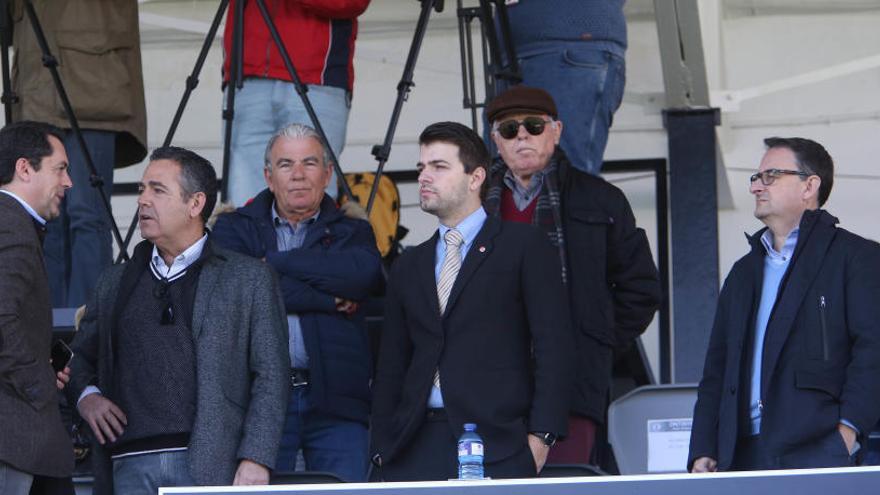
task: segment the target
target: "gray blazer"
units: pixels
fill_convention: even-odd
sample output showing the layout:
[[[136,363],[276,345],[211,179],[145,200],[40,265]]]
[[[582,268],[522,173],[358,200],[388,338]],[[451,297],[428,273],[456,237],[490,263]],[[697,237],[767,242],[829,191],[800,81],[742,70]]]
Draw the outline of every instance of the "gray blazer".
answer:
[[[195,343],[198,396],[196,417],[188,449],[190,473],[196,482],[204,485],[231,484],[239,461],[249,459],[270,468],[274,466],[285,417],[288,391],[289,359],[287,349],[288,334],[284,306],[275,276],[261,261],[213,246],[209,238],[205,246],[208,253],[200,271],[193,310],[193,335]],[[111,345],[114,323],[126,302],[132,282],[148,262],[153,245],[145,241],[135,247],[135,253],[130,263],[111,267],[104,272],[97,283],[96,292],[73,343],[75,357],[72,366],[70,393],[77,398],[86,386],[94,384],[105,391],[112,387],[113,354]],[[112,486],[109,457],[96,444],[96,456],[104,465],[95,462],[96,485],[99,491]]]
[[[0,461],[27,473],[57,477],[68,476],[73,468],[73,452],[70,438],[63,426],[60,415],[54,373],[49,363],[52,335],[52,317],[47,277],[43,261],[41,243],[32,217],[15,199],[0,192],[0,419]]]

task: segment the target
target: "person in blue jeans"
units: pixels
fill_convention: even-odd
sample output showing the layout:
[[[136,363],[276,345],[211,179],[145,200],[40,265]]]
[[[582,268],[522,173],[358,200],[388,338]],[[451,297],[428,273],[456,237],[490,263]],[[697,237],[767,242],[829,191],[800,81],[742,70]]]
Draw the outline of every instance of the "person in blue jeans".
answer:
[[[353,58],[358,27],[358,18],[368,7],[370,0],[311,0],[301,1],[267,2],[272,20],[301,81],[307,88],[307,96],[337,158],[343,151],[354,82]],[[242,206],[264,189],[263,166],[265,144],[277,129],[294,122],[314,126],[256,3],[246,2],[243,13],[242,88],[236,89],[231,143],[229,173],[226,200],[237,206]],[[231,0],[224,35],[224,88],[229,91],[230,69],[237,0]],[[333,172],[325,193],[335,198],[337,194],[337,177]]]
[[[44,244],[44,254],[54,307],[77,307],[86,303],[101,272],[112,264],[113,254],[111,227],[109,213],[101,200],[100,191],[89,182],[91,174],[78,141],[72,131],[66,131],[64,143],[70,161],[69,170],[71,177],[80,187],[73,189],[65,196],[59,217],[47,223],[47,232]],[[103,179],[103,191],[107,198],[112,196],[116,133],[111,131],[82,130],[83,137],[98,175]]]
[[[625,83],[625,53],[627,46],[626,22],[623,11],[624,0],[509,0],[507,4],[511,30],[511,40],[515,48],[520,66],[524,85],[543,89],[553,96],[559,111],[559,119],[566,124],[560,145],[573,166],[585,172],[596,175],[600,173],[609,130],[615,112],[621,104]],[[501,94],[508,86],[503,80],[499,85],[497,94]]]
[[[219,215],[211,235],[218,245],[265,261],[278,275],[286,309],[289,334],[288,349],[291,365],[289,372],[289,397],[284,428],[275,469],[277,474],[295,471],[298,452],[302,452],[306,470],[329,472],[348,482],[365,481],[367,472],[368,433],[371,393],[372,362],[364,312],[357,307],[382,282],[381,261],[372,228],[366,220],[349,217],[324,191],[332,176],[328,153],[313,128],[295,122],[276,132],[265,145],[264,183],[268,185],[249,203],[233,212]]]

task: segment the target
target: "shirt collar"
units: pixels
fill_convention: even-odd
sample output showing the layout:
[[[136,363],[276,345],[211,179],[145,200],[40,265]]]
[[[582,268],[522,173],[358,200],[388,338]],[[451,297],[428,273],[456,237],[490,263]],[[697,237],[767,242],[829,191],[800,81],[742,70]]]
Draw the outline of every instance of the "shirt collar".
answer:
[[[460,232],[464,240],[463,246],[470,245],[476,237],[487,217],[485,210],[481,206],[469,215],[458,224],[454,228]],[[448,227],[440,223],[439,228],[440,242],[444,242],[445,235],[452,227]]]
[[[277,205],[275,201],[272,202],[271,211],[272,215],[273,225],[277,227],[283,225],[290,225],[290,223],[287,219],[282,217],[278,215],[276,207]],[[317,212],[312,216],[307,218],[300,221],[297,225],[310,225],[314,223],[318,218],[320,214],[320,206]]]
[[[14,193],[8,190],[0,189],[0,192],[7,194],[21,204],[24,209],[38,222],[42,225],[46,225],[46,220],[41,217],[29,204],[20,197]]]
[[[533,175],[529,183],[529,187],[524,187],[516,178],[511,170],[507,168],[504,174],[503,179],[505,185],[515,193],[524,196],[533,197],[541,188],[545,178],[555,167],[555,162],[551,160],[547,166]]]
[[[787,237],[780,251],[776,251],[773,246],[773,235],[769,228],[761,235],[761,241],[765,248],[768,257],[774,260],[789,261],[793,255],[797,243],[799,232],[799,227],[796,227]]]
[[[177,278],[183,274],[189,266],[193,264],[201,256],[208,234],[203,235],[203,236],[174,259],[170,267],[166,265],[156,246],[153,246],[151,261],[151,267],[156,275],[170,281]]]

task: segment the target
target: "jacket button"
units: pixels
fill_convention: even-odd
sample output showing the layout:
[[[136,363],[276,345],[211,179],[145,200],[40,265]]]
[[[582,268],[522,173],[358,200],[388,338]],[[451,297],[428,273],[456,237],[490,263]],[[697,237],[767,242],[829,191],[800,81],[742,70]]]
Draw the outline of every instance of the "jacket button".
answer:
[[[733,395],[736,393],[736,387],[731,386],[729,390],[730,394]]]

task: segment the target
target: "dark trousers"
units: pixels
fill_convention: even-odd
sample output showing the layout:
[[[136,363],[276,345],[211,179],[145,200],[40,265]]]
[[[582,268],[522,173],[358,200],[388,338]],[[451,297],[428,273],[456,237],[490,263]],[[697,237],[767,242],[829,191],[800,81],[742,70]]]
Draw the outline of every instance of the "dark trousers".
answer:
[[[733,459],[730,469],[732,471],[746,471],[771,469],[765,458],[761,444],[760,435],[754,435],[746,437],[740,437],[737,441]]]
[[[735,471],[767,470],[778,469],[804,469],[811,468],[844,467],[855,465],[855,455],[851,456],[847,453],[843,439],[838,431],[834,429],[813,443],[777,456],[767,455],[768,450],[760,435],[738,438],[730,470]]]
[[[72,132],[67,132],[64,142],[69,161],[69,173],[74,187],[67,191],[63,200],[59,217],[46,223],[47,233],[44,243],[44,253],[53,307],[77,307],[86,303],[91,296],[99,276],[105,268],[111,266],[113,259],[111,224],[98,191],[90,185],[90,173],[80,146]],[[103,188],[109,199],[112,191],[115,154],[115,133],[111,131],[83,130],[83,136],[98,174],[105,180]]]
[[[577,416],[570,416],[568,422],[568,436],[563,440],[558,441],[550,450],[547,461],[548,464],[590,464],[592,451],[595,443],[597,427],[596,423],[589,418]]]
[[[374,470],[374,478],[383,481],[440,481],[458,478],[457,441],[444,410],[429,410],[423,424],[409,444],[388,463]],[[523,438],[523,448],[512,456],[495,462],[484,464],[484,475],[493,479],[516,478],[529,478],[537,476],[535,462],[527,443],[527,438]],[[491,445],[486,444],[486,450],[491,449]]]

